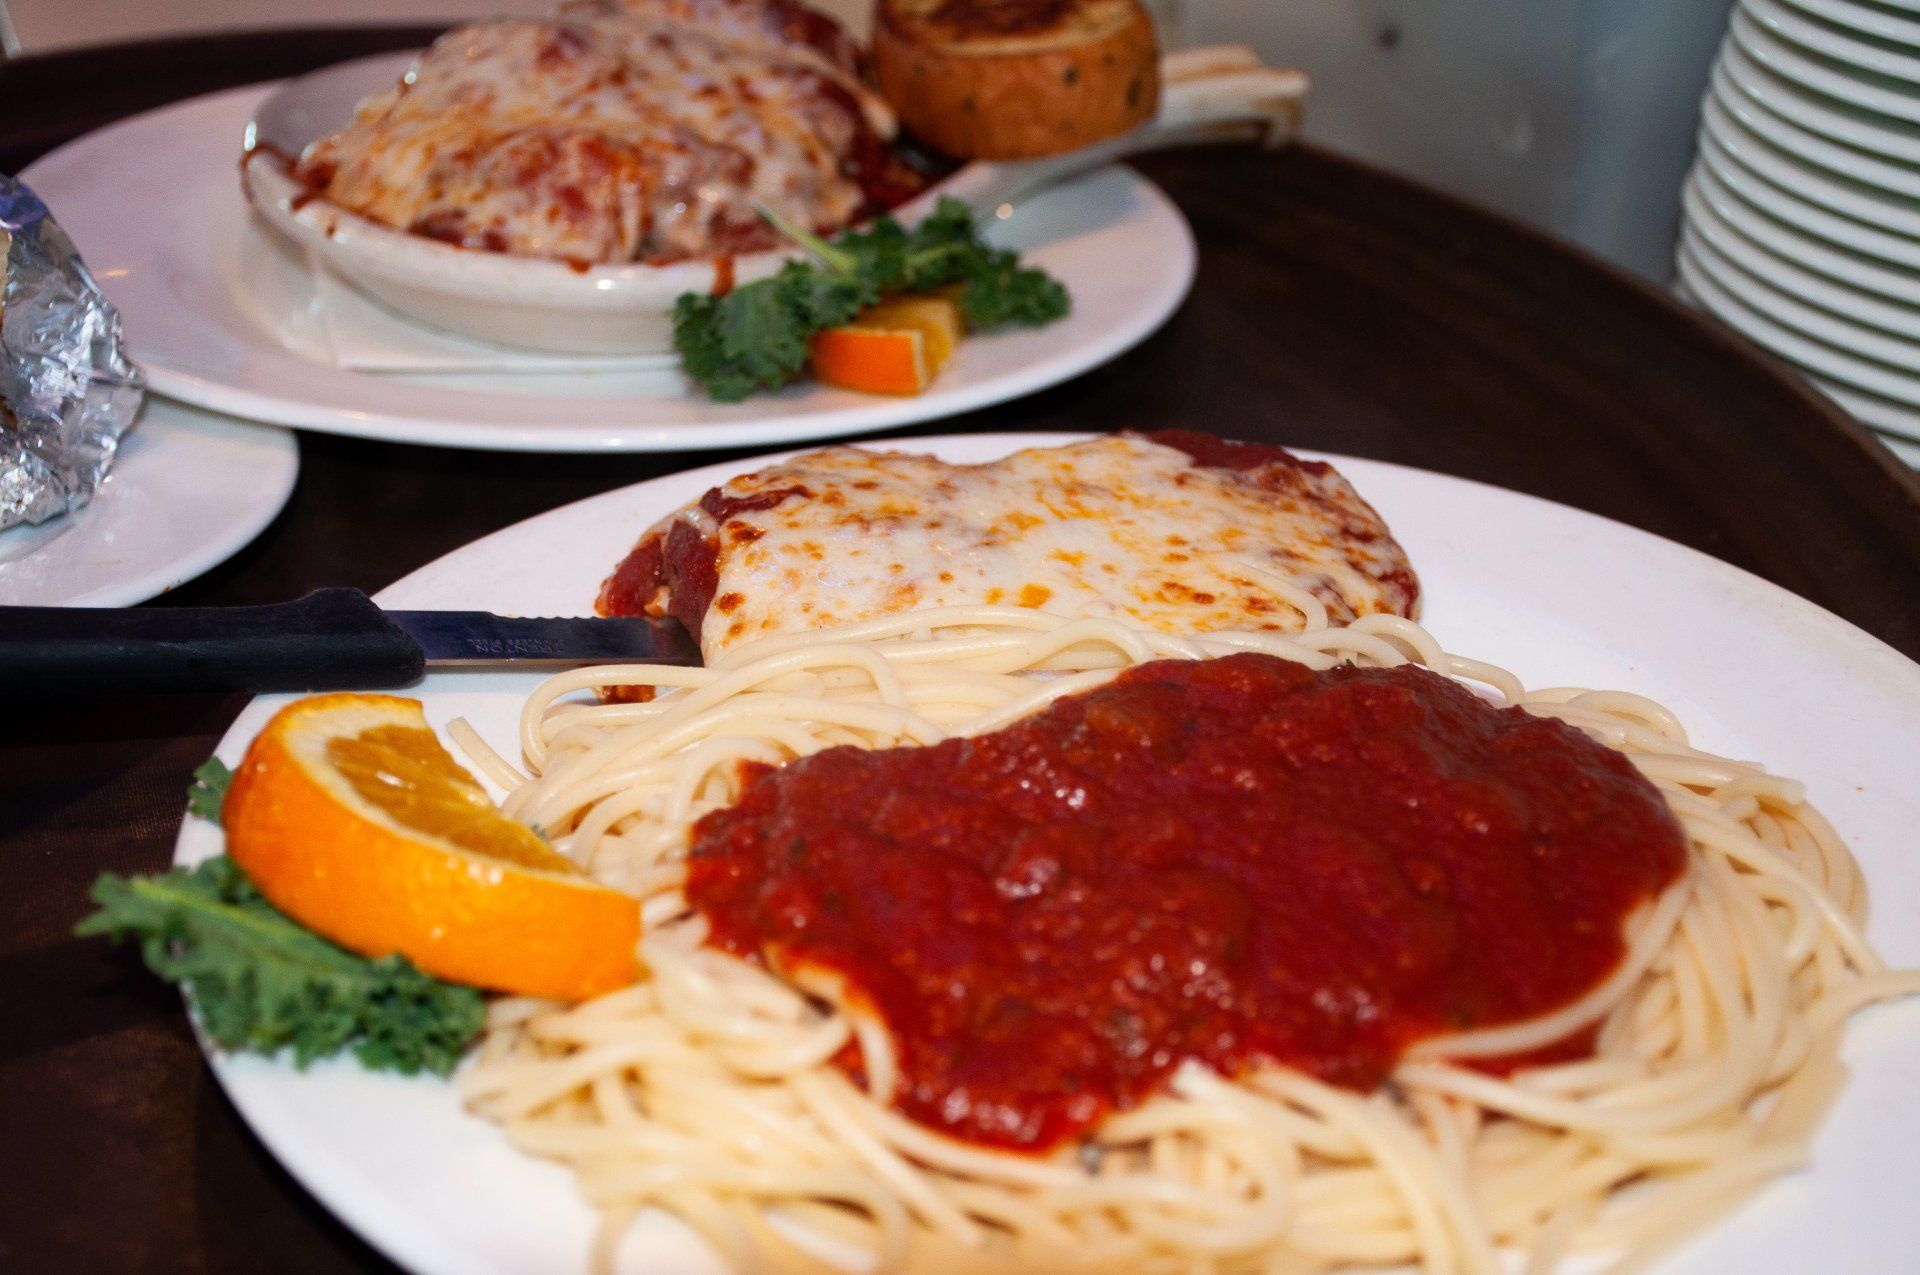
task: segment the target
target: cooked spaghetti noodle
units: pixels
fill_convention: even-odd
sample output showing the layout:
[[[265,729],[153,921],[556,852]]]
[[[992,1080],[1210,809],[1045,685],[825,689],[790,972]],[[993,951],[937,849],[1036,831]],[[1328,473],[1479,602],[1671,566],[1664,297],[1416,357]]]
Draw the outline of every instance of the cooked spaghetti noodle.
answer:
[[[1672,714],[1639,696],[1603,691],[1526,691],[1509,672],[1448,654],[1412,622],[1383,616],[1303,633],[1181,637],[1009,608],[948,608],[739,646],[707,668],[601,667],[554,677],[526,705],[520,741],[530,779],[460,728],[456,733],[482,768],[511,791],[505,806],[598,876],[640,896],[646,980],[579,1007],[516,999],[496,1003],[478,1060],[461,1078],[466,1099],[525,1151],[567,1162],[603,1218],[598,1257],[605,1266],[639,1210],[663,1207],[700,1231],[738,1269],[819,1269],[821,1261],[883,1270],[1288,1271],[1412,1263],[1429,1272],[1495,1272],[1512,1252],[1540,1273],[1569,1253],[1595,1252],[1632,1271],[1800,1162],[1840,1083],[1839,1035],[1849,1013],[1876,1000],[1920,991],[1920,974],[1888,972],[1863,939],[1866,891],[1850,855],[1795,782],[1694,749]],[[740,761],[783,762],[840,744],[879,749],[989,732],[1148,660],[1207,658],[1248,649],[1308,664],[1419,665],[1477,685],[1494,700],[1560,718],[1624,752],[1665,797],[1692,847],[1687,877],[1635,918],[1625,960],[1592,994],[1534,1020],[1427,1039],[1411,1049],[1380,1091],[1363,1095],[1272,1066],[1228,1079],[1189,1062],[1159,1097],[1107,1119],[1076,1147],[1044,1158],[995,1150],[940,1136],[889,1109],[894,1053],[885,1031],[823,997],[703,944],[709,927],[683,893],[690,826],[738,795]],[[1598,1024],[1592,1057],[1495,1076],[1462,1061],[1526,1051]],[[581,693],[636,682],[661,689],[648,703],[592,703]],[[861,1052],[866,1088],[857,1088],[834,1060],[851,1044]]]

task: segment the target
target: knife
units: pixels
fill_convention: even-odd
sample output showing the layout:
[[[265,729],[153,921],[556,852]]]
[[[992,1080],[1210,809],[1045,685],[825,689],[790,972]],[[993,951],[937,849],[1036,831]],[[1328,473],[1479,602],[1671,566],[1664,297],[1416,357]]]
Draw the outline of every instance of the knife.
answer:
[[[416,682],[427,670],[508,666],[517,670],[555,670],[589,664],[638,662],[699,665],[701,652],[682,625],[672,620],[584,618],[516,618],[475,611],[384,611],[358,589],[328,587],[288,603],[240,607],[109,609],[0,606],[0,699],[119,692],[250,692],[391,688]]]

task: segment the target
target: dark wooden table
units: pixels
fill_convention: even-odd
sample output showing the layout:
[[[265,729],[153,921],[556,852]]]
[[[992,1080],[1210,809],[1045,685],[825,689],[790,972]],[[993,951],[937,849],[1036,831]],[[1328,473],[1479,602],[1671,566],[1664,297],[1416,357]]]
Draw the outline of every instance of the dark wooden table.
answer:
[[[1625,275],[1504,220],[1326,153],[1305,149],[1279,156],[1230,152],[1166,153],[1141,164],[1183,207],[1198,234],[1202,263],[1193,296],[1166,328],[1119,362],[1030,399],[904,432],[1202,427],[1222,434],[1389,460],[1487,481],[1609,515],[1752,570],[1840,614],[1912,656],[1920,656],[1920,483],[1870,436],[1741,339]],[[242,704],[232,697],[5,705],[0,715],[0,1188],[0,1270],[340,1272],[384,1268],[382,1259],[316,1206],[249,1135],[204,1068],[174,994],[102,942],[70,937],[98,871],[154,871],[167,863],[188,780]],[[286,511],[237,558],[155,604],[249,603],[291,598],[324,583],[376,589],[473,538],[568,501],[719,457],[715,454],[554,457],[427,450],[303,434],[301,480]],[[182,97],[423,41],[430,31],[332,30],[182,39],[0,65],[0,169],[13,172],[47,148],[116,117]]]

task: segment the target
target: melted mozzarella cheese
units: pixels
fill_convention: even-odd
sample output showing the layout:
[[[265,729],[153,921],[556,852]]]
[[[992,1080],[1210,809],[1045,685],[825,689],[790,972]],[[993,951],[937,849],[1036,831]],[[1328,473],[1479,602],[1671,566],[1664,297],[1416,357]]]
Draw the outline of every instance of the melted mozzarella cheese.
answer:
[[[564,21],[497,21],[458,28],[434,44],[398,87],[364,101],[351,126],[310,146],[299,171],[331,200],[373,220],[470,247],[591,262],[668,261],[760,247],[769,236],[754,206],[765,205],[801,224],[832,230],[856,217],[866,200],[848,162],[864,127],[844,69],[816,47],[767,32],[753,0],[630,0],[625,4],[602,1],[568,6]]]
[[[1111,436],[1064,447],[1026,450],[987,465],[954,465],[929,457],[842,447],[824,449],[728,482],[720,491],[729,504],[790,490],[795,493],[764,509],[746,509],[717,521],[698,505],[673,516],[691,523],[716,549],[717,584],[701,630],[706,654],[773,633],[819,628],[923,607],[970,604],[1016,604],[1068,615],[1121,617],[1173,631],[1297,629],[1305,623],[1301,592],[1312,596],[1336,624],[1373,612],[1414,613],[1418,593],[1410,565],[1378,516],[1332,468],[1294,463],[1249,471],[1198,465],[1184,452],[1139,437]]]

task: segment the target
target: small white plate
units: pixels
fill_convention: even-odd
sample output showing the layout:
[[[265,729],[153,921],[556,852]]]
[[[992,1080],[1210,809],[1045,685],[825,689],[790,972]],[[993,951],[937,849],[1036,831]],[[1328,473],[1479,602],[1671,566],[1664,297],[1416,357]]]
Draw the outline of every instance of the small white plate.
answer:
[[[1900,401],[1920,405],[1920,378],[1906,376],[1897,369],[1852,354],[1804,335],[1775,320],[1770,312],[1747,302],[1726,286],[1684,244],[1676,259],[1680,278],[1701,305],[1740,332],[1786,361],[1844,384]]]
[[[1890,41],[1920,48],[1920,21],[1889,12],[1875,4],[1859,3],[1854,0],[1784,0],[1794,8],[1844,27]],[[1881,0],[1891,6],[1895,0]]]
[[[1920,202],[1893,192],[1880,190],[1842,175],[1825,172],[1786,151],[1741,122],[1710,94],[1702,103],[1703,127],[1733,159],[1770,181],[1832,211],[1858,220],[1869,226],[1920,240]]]
[[[1920,167],[1910,163],[1891,162],[1851,146],[1829,140],[1777,114],[1739,87],[1722,64],[1715,67],[1711,79],[1710,97],[1749,130],[1793,156],[1862,183],[1909,198],[1920,198]]]
[[[1717,63],[1745,93],[1776,114],[1823,136],[1899,160],[1920,163],[1920,127],[1840,102],[1792,82],[1749,58],[1736,42],[1724,41]]]
[[[1777,37],[1736,7],[1729,26],[1733,38],[1753,60],[1792,81],[1850,103],[1906,121],[1920,122],[1920,85],[1875,74],[1796,47]]]
[[[1111,359],[1146,337],[1173,313],[1191,285],[1196,259],[1191,230],[1167,196],[1128,168],[1105,168],[1023,202],[995,235],[1062,280],[1074,298],[1073,314],[1049,327],[970,338],[929,392],[913,398],[866,396],[805,383],[736,404],[716,404],[691,389],[678,372],[411,375],[346,372],[296,353],[290,331],[315,295],[307,263],[250,217],[236,172],[246,124],[272,84],[195,98],[111,125],[44,156],[23,173],[75,240],[124,320],[128,346],[156,389],[175,398],[259,420],[348,435],[444,446],[542,452],[683,450],[807,440],[877,430],[988,406],[1059,383]]]
[[[1920,410],[1862,391],[1836,384],[1818,376],[1808,375],[1806,379],[1860,421],[1874,430],[1887,445],[1911,463],[1920,464]]]
[[[1831,28],[1789,8],[1778,0],[1740,0],[1741,7],[1759,24],[1778,37],[1811,51],[1883,76],[1912,83],[1920,81],[1920,55]]]
[[[1704,555],[1588,513],[1460,479],[1376,462],[1333,458],[1403,542],[1422,578],[1426,625],[1447,648],[1505,664],[1532,685],[1611,686],[1654,696],[1680,714],[1701,746],[1800,777],[1858,856],[1875,898],[1869,934],[1894,965],[1920,963],[1920,856],[1911,852],[1920,810],[1912,784],[1913,741],[1920,736],[1920,668],[1868,635],[1786,591]],[[423,1275],[569,1275],[585,1270],[594,1217],[563,1167],[515,1153],[495,1126],[465,1114],[449,1082],[368,1074],[349,1062],[324,1062],[300,1073],[288,1061],[213,1053],[210,1064],[237,1108],[273,1154],[326,1206],[400,1264]],[[1848,1029],[1848,1081],[1804,1171],[1791,1174],[1656,1266],[1658,1275],[1804,1275],[1808,1272],[1908,1272],[1920,1247],[1920,1212],[1910,1206],[1920,1138],[1920,999],[1875,1010]],[[486,608],[527,614],[584,613],[602,577],[649,523],[727,476],[765,463],[764,457],[661,478],[558,510],[471,544],[382,592],[386,606]],[[519,708],[538,678],[502,673],[433,674],[414,690],[436,728],[461,715],[494,744],[511,749]],[[653,1212],[636,1224],[616,1264],[621,1272],[675,1275],[720,1269],[686,1229]],[[895,443],[958,461],[980,461],[1060,436],[991,435]],[[232,764],[284,696],[250,704],[217,749]],[[220,850],[217,828],[190,820],[175,851],[188,864]]]
[[[1851,218],[1830,213],[1737,164],[1709,133],[1703,132],[1699,140],[1699,159],[1722,185],[1752,205],[1801,230],[1843,246],[1905,267],[1920,267],[1920,241],[1867,226]]]
[[[1696,165],[1687,183],[1686,197],[1709,214],[1780,257],[1860,290],[1899,301],[1910,301],[1920,296],[1920,269],[1903,269],[1836,246],[1798,230],[1738,198],[1722,184],[1708,165]]]
[[[16,526],[0,532],[0,605],[123,607],[151,598],[212,568],[246,546],[286,505],[299,470],[294,435],[148,396],[101,489],[86,508],[36,527]]]
[[[1719,217],[1690,183],[1683,191],[1683,207],[1686,213],[1685,234],[1696,238],[1746,272],[1794,298],[1836,314],[1920,342],[1920,304],[1898,304],[1840,285],[1777,255],[1747,237]],[[1907,300],[1920,303],[1920,286],[1906,293]]]

